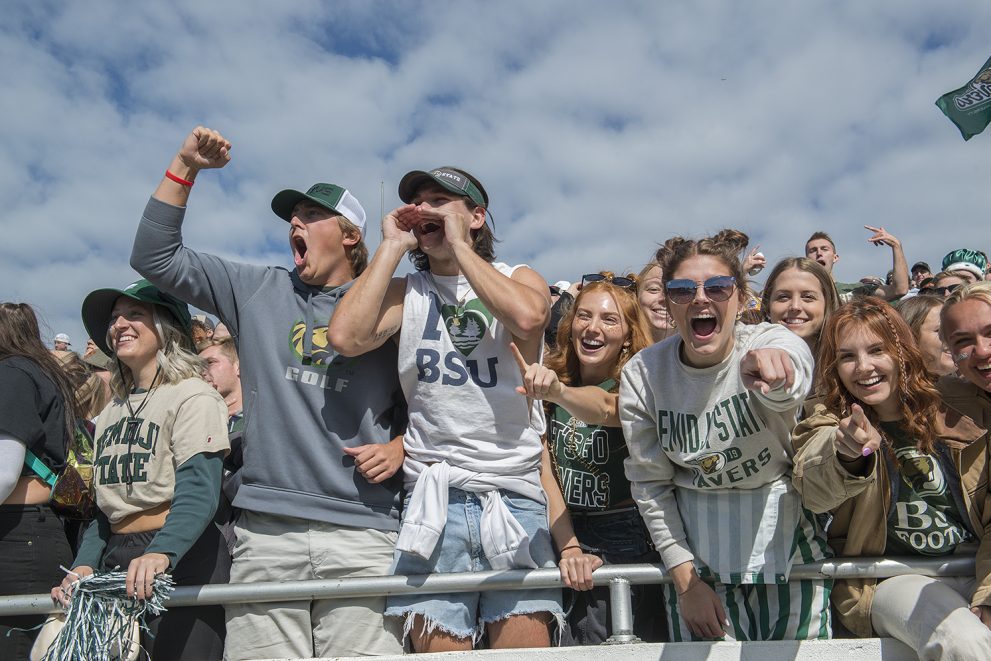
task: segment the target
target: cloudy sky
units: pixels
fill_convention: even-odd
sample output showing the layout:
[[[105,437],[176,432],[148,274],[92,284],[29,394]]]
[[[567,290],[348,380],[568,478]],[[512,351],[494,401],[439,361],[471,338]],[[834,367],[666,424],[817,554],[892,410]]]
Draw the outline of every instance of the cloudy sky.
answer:
[[[723,227],[742,228],[772,261],[800,252],[809,233],[824,228],[838,243],[837,279],[851,280],[890,269],[890,251],[867,244],[864,224],[881,224],[904,241],[909,262],[924,258],[936,267],[943,254],[958,247],[991,248],[986,192],[991,134],[965,141],[933,104],[938,96],[967,82],[991,54],[991,4],[977,0],[932,2],[833,0],[827,2],[713,1],[577,2],[573,0],[272,2],[5,2],[0,40],[0,299],[32,302],[52,332],[69,332],[78,348],[85,340],[78,309],[87,291],[133,281],[127,259],[140,212],[185,135],[199,123],[222,131],[234,145],[229,167],[201,175],[191,198],[184,239],[191,247],[250,262],[290,265],[285,226],[268,208],[275,191],[329,180],[349,187],[369,211],[369,244],[377,245],[379,209],[397,206],[397,182],[406,170],[454,163],[476,173],[489,191],[502,261],[530,263],[551,282],[599,269],[638,270],[661,241],[675,234],[698,236]]]

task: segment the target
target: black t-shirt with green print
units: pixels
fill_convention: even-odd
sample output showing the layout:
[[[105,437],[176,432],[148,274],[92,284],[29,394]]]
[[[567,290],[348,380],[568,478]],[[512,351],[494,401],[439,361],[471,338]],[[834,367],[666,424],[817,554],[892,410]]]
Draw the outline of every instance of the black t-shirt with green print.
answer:
[[[948,480],[957,480],[955,469],[942,453],[926,454],[918,450],[914,439],[907,438],[897,423],[881,423],[882,429],[890,442],[899,467],[892,476],[893,496],[887,521],[887,554],[896,554],[941,556],[952,553],[958,544],[974,539],[965,525]]]
[[[631,498],[630,484],[626,477],[623,463],[629,453],[621,428],[587,424],[573,416],[560,406],[550,404],[549,409],[550,424],[548,430],[549,451],[554,462],[558,481],[568,509],[575,511],[598,511],[610,509]],[[614,387],[615,381],[610,378],[597,386],[607,391]]]

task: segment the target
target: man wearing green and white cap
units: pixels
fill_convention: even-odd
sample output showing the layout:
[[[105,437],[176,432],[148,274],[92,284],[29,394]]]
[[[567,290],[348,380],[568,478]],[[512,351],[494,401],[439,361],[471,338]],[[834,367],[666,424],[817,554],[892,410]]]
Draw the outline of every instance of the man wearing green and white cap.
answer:
[[[187,137],[145,209],[131,256],[131,266],[165,291],[219,318],[237,342],[244,399],[243,479],[232,504],[243,511],[234,530],[237,537],[231,579],[233,583],[337,578],[388,573],[399,525],[399,481],[391,477],[401,466],[405,411],[396,373],[397,351],[393,343],[353,360],[336,354],[327,344],[327,323],[354,278],[366,267],[367,255],[362,239],[366,216],[358,200],[343,186],[319,182],[305,191],[285,189],[274,196],[271,210],[288,225],[294,269],[243,264],[186,248],[180,231],[193,182],[202,170],[223,167],[230,159],[231,144],[216,131],[199,127]],[[227,607],[226,659],[402,654],[397,628],[383,621],[384,598],[357,598],[341,600],[304,600],[266,604],[237,604]]]

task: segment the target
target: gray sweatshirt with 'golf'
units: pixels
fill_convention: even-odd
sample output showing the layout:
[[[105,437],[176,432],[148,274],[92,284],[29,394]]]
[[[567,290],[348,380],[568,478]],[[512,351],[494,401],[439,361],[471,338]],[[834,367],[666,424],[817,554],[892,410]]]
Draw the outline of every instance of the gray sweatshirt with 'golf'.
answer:
[[[245,264],[198,252],[182,246],[181,227],[185,209],[151,198],[145,210],[133,246],[131,266],[158,287],[199,308],[218,316],[237,342],[244,402],[244,467],[234,506],[258,512],[381,530],[398,530],[400,475],[376,486],[360,476],[343,448],[372,443],[385,443],[405,430],[405,406],[397,376],[397,349],[392,342],[359,357],[347,358],[332,351],[327,344],[326,327],[338,301],[351,284],[331,289],[308,286],[294,270]]]

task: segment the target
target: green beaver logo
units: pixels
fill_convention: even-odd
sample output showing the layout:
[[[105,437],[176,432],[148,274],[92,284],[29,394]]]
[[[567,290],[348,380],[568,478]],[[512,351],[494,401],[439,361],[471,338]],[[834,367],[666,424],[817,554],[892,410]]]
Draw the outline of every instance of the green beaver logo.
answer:
[[[737,448],[732,447],[720,452],[713,452],[700,455],[693,459],[687,460],[686,463],[698,466],[703,473],[707,475],[712,474],[722,469],[727,463],[738,460],[742,457],[742,452]]]
[[[942,469],[933,457],[922,453],[914,448],[898,448],[895,453],[901,464],[899,471],[904,483],[914,489],[916,493],[923,497],[944,495],[946,488],[946,482]]]
[[[312,354],[308,364],[312,366],[330,366],[332,362],[336,366],[349,360],[335,352],[329,347],[327,336],[327,326],[318,326],[313,329],[312,338]],[[303,363],[304,341],[306,326],[305,321],[299,320],[292,326],[289,341],[292,351],[297,360]]]

